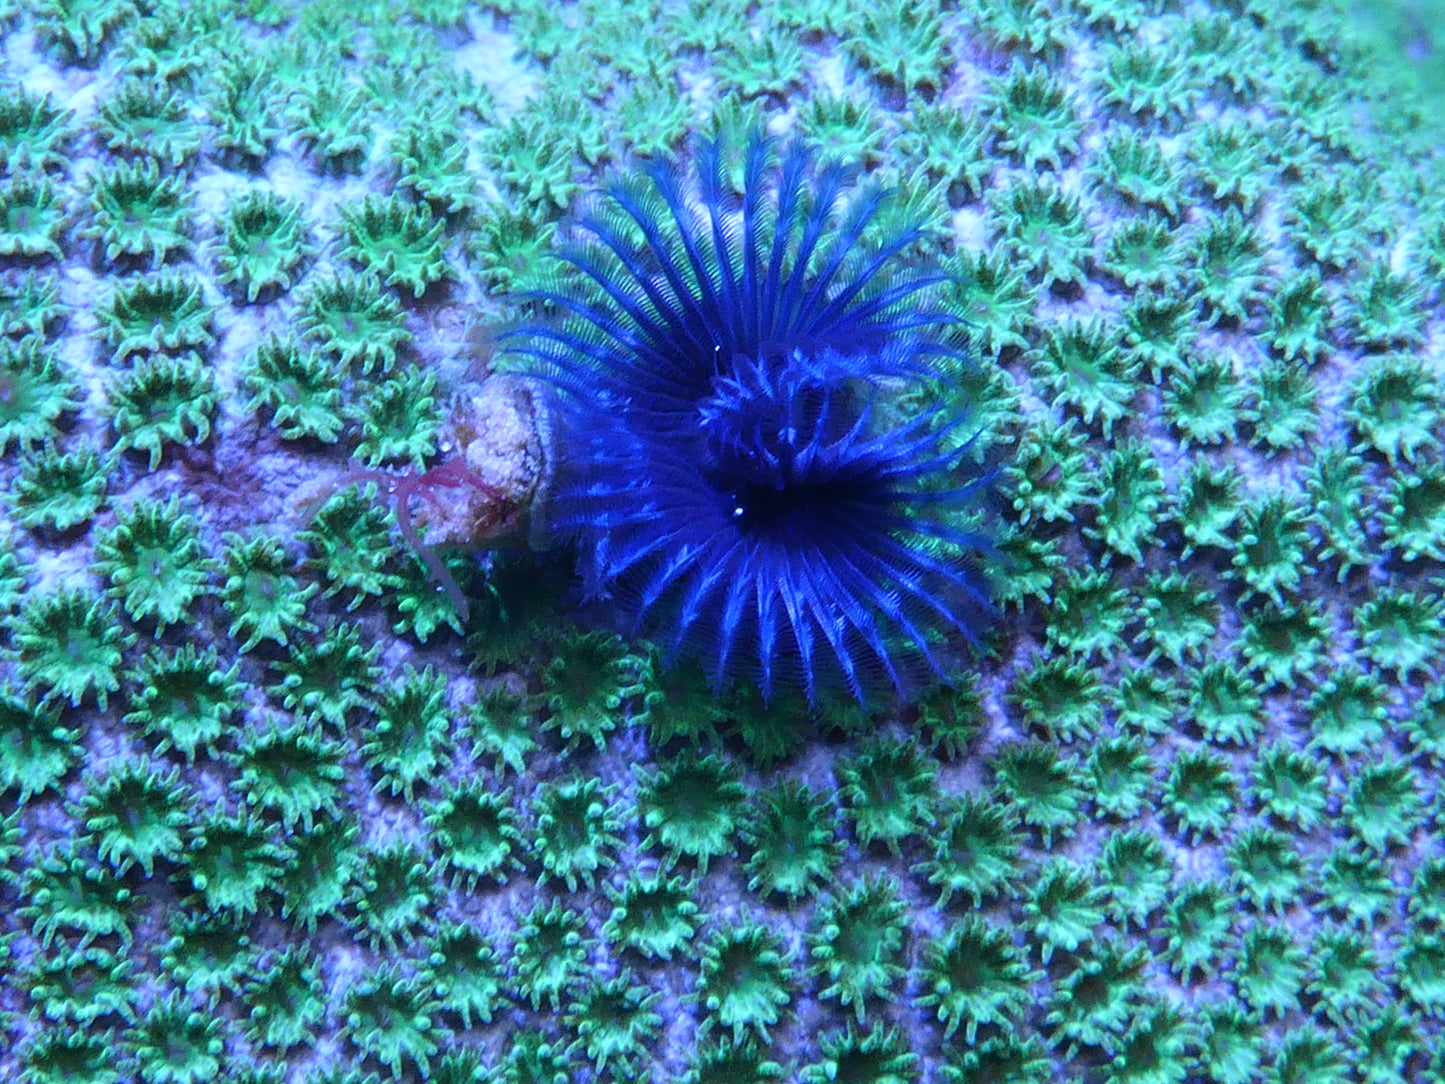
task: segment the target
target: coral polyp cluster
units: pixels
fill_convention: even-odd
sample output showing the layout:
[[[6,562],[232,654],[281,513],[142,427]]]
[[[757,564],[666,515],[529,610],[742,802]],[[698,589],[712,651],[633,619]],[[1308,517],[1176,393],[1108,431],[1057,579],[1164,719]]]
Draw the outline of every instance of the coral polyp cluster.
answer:
[[[1438,0],[334,0],[0,0],[0,1079],[26,1084],[762,1084],[1445,1084],[1445,170]]]
[[[987,542],[970,516],[983,476],[971,452],[967,401],[949,381],[967,362],[951,314],[930,294],[941,276],[900,259],[927,232],[917,223],[894,225],[882,218],[885,195],[873,190],[848,193],[838,164],[815,167],[806,145],[792,143],[775,156],[771,141],[754,132],[743,151],[741,192],[729,190],[727,150],[721,141],[698,144],[693,175],[660,165],[643,182],[619,180],[581,223],[582,238],[561,253],[571,273],[537,294],[563,318],[526,329],[520,347],[556,394],[553,438],[559,455],[545,513],[554,534],[576,545],[584,592],[631,617],[632,630],[655,637],[668,657],[696,657],[718,688],[737,676],[755,682],[767,699],[779,688],[801,685],[810,701],[824,688],[841,687],[862,700],[882,688],[909,692],[923,676],[948,677],[945,638],[974,639],[986,600],[974,553]]]

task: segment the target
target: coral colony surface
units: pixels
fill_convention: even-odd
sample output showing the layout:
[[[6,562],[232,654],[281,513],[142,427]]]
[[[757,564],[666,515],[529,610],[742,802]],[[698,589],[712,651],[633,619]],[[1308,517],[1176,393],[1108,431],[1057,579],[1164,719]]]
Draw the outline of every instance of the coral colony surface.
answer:
[[[1345,0],[651,0],[608,2],[0,0],[0,1077],[24,1084],[290,1084],[850,1081],[883,1084],[1445,1084],[1445,109],[1426,7],[1356,21]]]

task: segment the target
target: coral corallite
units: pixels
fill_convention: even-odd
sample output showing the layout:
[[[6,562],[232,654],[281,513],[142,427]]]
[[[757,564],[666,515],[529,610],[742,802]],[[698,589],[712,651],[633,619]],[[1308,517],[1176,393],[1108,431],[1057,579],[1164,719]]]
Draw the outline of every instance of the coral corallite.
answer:
[[[699,660],[715,687],[740,679],[755,682],[764,696],[799,685],[811,701],[829,689],[863,698],[914,690],[922,678],[949,676],[951,648],[975,638],[988,609],[977,562],[985,546],[977,516],[985,476],[975,456],[967,406],[952,381],[969,363],[955,335],[957,320],[931,295],[945,277],[934,268],[905,266],[904,255],[925,232],[922,226],[882,224],[886,192],[853,188],[840,165],[818,165],[801,142],[776,152],[770,139],[754,134],[743,155],[740,195],[728,185],[729,163],[720,141],[697,146],[691,175],[672,165],[612,183],[581,221],[578,238],[562,250],[563,272],[536,298],[562,315],[515,332],[536,373],[554,392],[549,422],[558,465],[542,513],[553,540],[575,544],[584,592],[676,657]]]

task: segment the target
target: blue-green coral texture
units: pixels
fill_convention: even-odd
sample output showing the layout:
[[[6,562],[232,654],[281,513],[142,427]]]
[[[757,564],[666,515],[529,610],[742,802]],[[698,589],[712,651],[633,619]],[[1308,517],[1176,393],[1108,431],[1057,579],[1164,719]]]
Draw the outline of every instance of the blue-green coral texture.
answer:
[[[1409,18],[1357,27],[1344,0],[1054,0],[551,3],[0,0],[0,1074],[25,1083],[750,1081],[1435,1084],[1445,1083],[1445,371],[1445,198],[1435,74],[1385,50]],[[973,362],[897,397],[916,414],[967,409],[978,463],[1001,463],[988,592],[998,613],[967,669],[895,706],[736,681],[719,691],[659,645],[578,620],[568,555],[441,553],[470,608],[464,618],[402,536],[372,473],[445,463],[449,398],[489,370],[527,368],[495,331],[539,320],[593,190],[763,131],[807,143],[895,194],[877,210],[875,240],[921,224],[900,266],[945,270],[937,303],[965,322]],[[745,187],[742,155],[719,163],[719,186]]]

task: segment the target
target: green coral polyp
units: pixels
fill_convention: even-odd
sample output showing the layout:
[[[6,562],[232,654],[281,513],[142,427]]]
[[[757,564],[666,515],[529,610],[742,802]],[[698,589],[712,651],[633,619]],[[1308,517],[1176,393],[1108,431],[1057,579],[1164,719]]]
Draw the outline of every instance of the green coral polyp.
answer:
[[[247,983],[244,998],[250,1013],[246,1031],[252,1042],[281,1054],[295,1047],[309,1045],[315,1041],[317,1028],[323,1023],[326,1011],[325,989],[315,962],[305,950],[289,949],[268,959],[260,977]]]
[[[825,984],[818,995],[826,1000],[837,1000],[845,1009],[851,1008],[859,1025],[866,1023],[869,1005],[892,1001],[896,996],[894,987],[906,975],[904,947],[908,931],[907,907],[892,879],[880,877],[857,882],[820,906],[809,940],[813,972]]]
[[[1086,267],[1091,261],[1092,240],[1079,198],[1046,181],[1021,181],[1008,188],[990,193],[991,208],[1009,251],[1034,280],[1046,290],[1081,290],[1087,281]]]
[[[447,924],[430,943],[431,952],[427,960],[426,976],[433,982],[433,992],[442,1011],[461,1019],[464,1027],[471,1030],[474,1016],[479,1024],[490,1023],[495,1015],[509,1005],[502,989],[501,963],[489,940],[472,924],[461,922]],[[461,1075],[460,1080],[472,1079]]]
[[[92,521],[104,504],[109,466],[94,448],[88,445],[71,452],[62,452],[56,445],[47,444],[41,453],[26,459],[15,481],[11,496],[11,506],[18,523],[33,529],[41,528],[63,534]]]
[[[1137,368],[1112,340],[1103,323],[1096,319],[1086,323],[1069,323],[1048,328],[1044,341],[1034,357],[1033,374],[1038,382],[1054,392],[1053,406],[1069,408],[1079,414],[1088,426],[1101,428],[1106,437],[1111,435],[1114,426],[1127,412],[1136,390],[1133,383]]]
[[[400,184],[412,190],[441,214],[460,215],[474,211],[480,202],[475,179],[466,168],[467,146],[446,127],[438,126],[436,118],[428,118],[425,122],[413,123],[400,132],[390,147],[390,155],[398,173]]]
[[[369,196],[358,206],[343,208],[342,214],[347,242],[342,253],[380,277],[387,285],[405,286],[417,300],[434,284],[453,277],[454,273],[445,256],[445,221],[434,218],[426,205],[413,204],[396,194],[387,197]]]
[[[213,1014],[202,1011],[180,995],[173,993],[162,1001],[158,1001],[133,1033],[133,1043],[142,1078],[150,1084],[185,1084],[212,1079],[218,1073],[224,1046],[221,1029],[222,1021]]]
[[[401,945],[411,946],[422,933],[433,926],[433,886],[423,855],[417,847],[402,841],[397,841],[367,855],[352,890],[350,901],[360,919],[356,933],[357,940],[367,940],[373,952],[396,953]]]
[[[610,1072],[612,1079],[634,1079],[638,1064],[645,1059],[650,1044],[656,1041],[663,1018],[655,1009],[663,994],[638,982],[629,970],[617,976],[593,985],[569,1006],[565,1019],[578,1035],[568,1052],[585,1054],[599,1077]]]
[[[234,639],[245,637],[240,646],[242,652],[249,651],[263,640],[270,640],[284,647],[289,643],[289,635],[300,632],[315,632],[315,626],[305,618],[307,600],[320,589],[313,583],[302,587],[291,573],[295,563],[281,541],[273,535],[258,535],[248,538],[232,533],[227,535],[224,562],[226,578],[221,588],[222,599],[233,620],[227,634]]]
[[[399,1081],[409,1072],[429,1077],[431,1059],[438,1051],[432,1014],[434,1002],[420,976],[403,976],[394,965],[385,965],[374,974],[359,979],[347,993],[344,1001],[345,1021],[343,1033],[353,1051],[363,1059],[371,1059],[389,1069],[393,1080]]]
[[[1044,162],[1056,171],[1060,169],[1066,156],[1078,153],[1081,128],[1065,90],[1054,79],[1046,66],[1039,64],[1027,67],[1016,61],[1007,74],[995,80],[989,90],[988,101],[998,149],[1011,155],[1031,171]]]
[[[200,282],[177,271],[168,270],[124,282],[117,286],[109,302],[101,307],[99,315],[105,342],[112,348],[112,363],[126,362],[135,355],[159,353],[177,354],[190,349],[205,350],[216,343],[212,328],[212,307],[205,301]]]
[[[1024,900],[1023,911],[1031,932],[1041,944],[1040,957],[1045,966],[1049,964],[1056,950],[1072,953],[1093,937],[1093,929],[1104,921],[1103,902],[1106,895],[1102,886],[1092,884],[1082,869],[1067,860],[1055,858],[1041,869],[1038,879]]]
[[[264,894],[274,889],[288,853],[280,843],[276,831],[251,812],[239,812],[230,816],[219,803],[194,826],[185,863],[174,879],[179,883],[189,883],[197,900],[220,915],[240,919],[255,913],[261,908]]]
[[[117,765],[99,779],[92,781],[75,813],[86,829],[86,838],[94,842],[99,860],[109,863],[118,875],[124,875],[132,865],[138,865],[149,879],[153,875],[156,860],[178,861],[185,844],[183,831],[192,821],[189,790],[179,783],[179,769],[173,766],[168,773],[158,769],[145,759]]]
[[[114,604],[82,588],[61,588],[53,591],[28,595],[13,625],[11,653],[28,688],[38,689],[47,698],[65,699],[73,708],[91,697],[104,711],[110,693],[118,690],[123,648],[133,639],[117,620]]]
[[[1105,570],[1086,572],[1071,570],[1058,585],[1055,591],[1056,612],[1049,623],[1047,634],[1049,640],[1062,647],[1073,656],[1083,658],[1108,657],[1121,645],[1125,628],[1129,621],[1129,594],[1119,584],[1117,577]],[[1032,719],[1042,719],[1049,714],[1049,709],[1035,694],[1044,691],[1030,676],[1019,680],[1020,703],[1027,703]],[[1025,685],[1035,687],[1026,695]]]
[[[357,843],[358,825],[339,820],[322,820],[310,833],[292,843],[292,866],[282,874],[280,885],[283,894],[280,907],[281,915],[312,933],[322,919],[339,916],[363,862]]]
[[[791,1003],[795,972],[792,959],[775,934],[763,926],[750,922],[720,927],[703,947],[701,972],[692,996],[705,1013],[700,1029],[701,1036],[716,1031],[729,1035],[735,1045],[751,1038],[765,1045],[771,1042],[770,1029],[780,1021],[782,1011]]]
[[[1253,669],[1260,674],[1262,683],[1267,688],[1283,685],[1294,689],[1300,680],[1310,678],[1325,659],[1328,622],[1321,603],[1316,599],[1303,604],[1280,606],[1271,602],[1250,613],[1239,643],[1242,653]]]
[[[1193,284],[1206,305],[1206,312],[1213,324],[1223,321],[1237,323],[1245,321],[1258,304],[1263,275],[1263,249],[1258,231],[1236,210],[1232,208],[1212,220],[1196,235],[1193,247]]]
[[[1353,625],[1365,657],[1383,670],[1393,671],[1397,681],[1403,682],[1413,672],[1429,673],[1431,663],[1437,659],[1445,632],[1445,600],[1437,594],[1411,591],[1392,585],[1385,588],[1355,611]]]
[[[143,729],[154,742],[153,752],[159,756],[173,750],[191,763],[201,751],[212,757],[217,756],[217,744],[238,707],[242,685],[238,679],[238,663],[225,668],[215,647],[197,650],[194,644],[186,644],[176,651],[156,646],[143,656],[138,666],[126,673],[127,696],[131,710],[123,718],[128,725]]]
[[[1021,333],[1029,326],[1035,306],[1034,290],[1026,284],[1024,272],[1014,261],[990,250],[960,258],[958,285],[959,303],[973,327],[973,340],[978,349],[988,353],[998,353],[1008,349],[1023,349],[1030,341]]]
[[[1410,347],[1422,343],[1424,335],[1422,315],[1424,291],[1418,280],[1408,274],[1397,272],[1386,261],[1377,259],[1370,264],[1368,274],[1357,280],[1345,307],[1345,318],[1359,344],[1368,348]]]
[[[1099,742],[1086,766],[1092,785],[1095,815],[1131,820],[1153,799],[1156,786],[1151,771],[1153,762],[1146,752],[1144,742],[1138,736],[1126,735]]]
[[[339,173],[356,172],[371,149],[368,127],[371,112],[368,97],[364,89],[334,75],[314,75],[304,81],[284,115],[287,128],[297,136],[311,156],[325,171]]]
[[[1445,469],[1434,463],[1422,463],[1416,472],[1397,474],[1388,481],[1381,520],[1384,535],[1388,545],[1406,563],[1424,560],[1445,562]]]
[[[915,106],[900,138],[898,151],[905,159],[924,171],[930,182],[945,185],[949,203],[953,205],[982,195],[996,166],[984,150],[990,131],[980,114],[965,111],[952,104],[920,104]]]
[[[37,10],[37,28],[41,42],[54,51],[67,63],[93,67],[98,63],[101,55],[111,43],[115,31],[135,15],[132,5],[112,2],[94,2],[90,0],[46,0]]]
[[[215,15],[194,9],[176,10],[163,8],[147,13],[135,26],[132,34],[123,39],[120,50],[125,59],[125,70],[129,73],[152,76],[170,84],[183,86],[192,85],[195,76],[205,65],[210,49],[218,43],[219,29]]]
[[[555,222],[544,208],[530,207],[514,208],[504,205],[491,205],[488,209],[470,246],[480,277],[494,291],[501,293],[519,293],[543,284],[548,257],[554,253]]]
[[[65,725],[55,702],[44,702],[20,692],[8,682],[0,685],[0,792],[13,795],[21,806],[35,796],[57,788],[83,754],[78,728]]]
[[[997,795],[1008,804],[1008,810],[1023,824],[1039,833],[1046,847],[1052,847],[1056,833],[1061,839],[1071,836],[1082,815],[1083,792],[1072,760],[1064,758],[1055,745],[1035,740],[1009,743],[1000,750],[991,763]]]
[[[349,485],[329,499],[317,512],[306,529],[296,536],[311,550],[311,562],[327,579],[329,585],[321,597],[330,598],[348,591],[347,612],[353,611],[367,601],[401,585],[401,580],[389,567],[398,550],[391,540],[389,517],[374,500],[374,487],[368,486],[366,493]]]
[[[1156,542],[1160,509],[1165,488],[1162,472],[1158,463],[1144,441],[1121,441],[1101,462],[1099,473],[1100,494],[1094,525],[1084,528],[1084,536],[1096,539],[1110,551],[1136,562],[1145,561],[1144,547]]]
[[[945,1039],[961,1029],[967,1044],[975,1043],[980,1026],[994,1025],[1007,1026],[1021,1015],[1033,976],[1023,958],[1004,931],[976,915],[953,924],[942,936],[929,942],[924,949],[925,992],[916,999],[920,1008],[935,1008],[939,1020],[943,1022]]]
[[[0,309],[0,333],[10,337],[0,343],[0,348],[7,349],[25,346],[26,336],[33,336],[35,346],[47,344],[64,321],[70,306],[60,300],[59,281],[57,274],[30,268],[21,276],[0,281],[0,297],[5,303]]]
[[[108,579],[114,597],[119,599],[133,621],[154,621],[158,634],[168,626],[185,621],[195,600],[208,592],[213,562],[205,557],[197,517],[174,496],[165,502],[140,500],[120,512],[115,526],[104,533],[96,544],[95,563]]]
[[[65,1024],[72,1035],[85,1034],[80,1028],[100,1020],[119,1019],[130,1025],[136,1022],[136,1004],[139,992],[134,981],[134,961],[120,958],[112,951],[93,945],[88,948],[56,951],[47,959],[41,961],[26,975],[32,1003],[47,1020]]]
[[[1192,108],[1191,89],[1175,52],[1140,43],[1109,47],[1104,56],[1101,82],[1102,102],[1120,106],[1130,115],[1166,123],[1187,115]]]
[[[1175,863],[1156,834],[1135,828],[1111,835],[1099,856],[1099,872],[1108,890],[1108,911],[1115,923],[1126,930],[1133,922],[1143,929],[1148,929],[1155,914],[1166,901],[1175,870]]]
[[[1164,791],[1165,802],[1177,821],[1181,834],[1187,833],[1196,844],[1203,838],[1221,836],[1230,822],[1237,796],[1237,784],[1226,761],[1214,753],[1201,750],[1182,753],[1175,758],[1165,782]]]
[[[353,454],[371,467],[400,462],[419,470],[437,450],[438,434],[441,423],[435,373],[419,368],[407,368],[392,378],[377,382],[366,394],[357,407],[361,435]]]
[[[1130,290],[1146,287],[1166,291],[1177,285],[1180,269],[1172,230],[1167,222],[1150,211],[1141,216],[1127,220],[1111,236],[1106,250],[1100,261],[1100,267]]]
[[[49,180],[42,176],[20,174],[0,187],[0,256],[34,259],[42,258],[61,259],[65,254],[58,242],[67,223],[68,215]]]
[[[303,721],[257,733],[249,733],[240,741],[238,753],[228,759],[238,769],[238,776],[230,786],[247,805],[275,818],[288,830],[299,824],[303,832],[310,833],[314,823],[322,817],[339,817],[342,813],[344,770],[341,765],[342,748],[338,742],[327,739]]]
[[[1150,660],[1161,655],[1178,665],[1199,659],[1217,631],[1222,613],[1217,597],[1194,575],[1175,572],[1166,575],[1155,572],[1150,574],[1145,602],[1145,628],[1135,641],[1150,645]]]
[[[547,905],[537,903],[520,922],[511,961],[519,990],[537,1010],[545,999],[554,1011],[560,1008],[564,994],[579,985],[592,942],[577,911],[563,907],[559,901],[553,900]]]
[[[733,835],[738,827],[743,789],[734,766],[716,753],[701,756],[685,753],[642,780],[639,797],[643,823],[649,833],[642,843],[643,848],[657,846],[665,850],[669,866],[685,855],[696,861],[700,872],[705,874],[711,857],[734,852]]]
[[[331,276],[312,278],[299,294],[301,329],[347,369],[358,363],[362,371],[369,374],[376,368],[388,373],[396,362],[399,350],[413,340],[403,312],[395,297],[383,287],[380,278],[374,274],[342,270]]]
[[[1139,996],[1143,968],[1147,958],[1145,947],[1138,944],[1128,947],[1118,942],[1103,942],[1093,951],[1084,955],[1055,988],[1046,1019],[1052,1044],[1074,1057],[1082,1047],[1102,1047],[1110,1038],[1123,1032],[1131,1015],[1130,1008]]]
[[[132,893],[112,872],[100,865],[76,844],[67,842],[26,871],[21,884],[21,906],[17,914],[30,922],[31,932],[48,951],[59,932],[65,931],[79,937],[75,947],[83,950],[98,938],[118,938],[123,948],[131,945]]]
[[[632,951],[649,960],[658,959],[669,961],[676,955],[696,956],[693,937],[705,918],[691,895],[696,883],[678,874],[666,876],[657,873],[643,874],[634,873],[620,889],[608,887],[608,895],[615,906],[601,930],[604,939],[616,947]]]
[[[1234,440],[1245,396],[1231,367],[1221,359],[1193,358],[1172,374],[1170,382],[1162,397],[1165,409],[1186,448],[1191,444],[1216,445]]]
[[[344,398],[336,366],[317,350],[292,340],[271,337],[258,346],[252,356],[244,382],[252,394],[246,405],[247,410],[263,408],[269,413],[272,425],[284,440],[312,439],[324,443],[336,443],[345,425]]]
[[[225,237],[216,254],[218,280],[238,289],[250,304],[290,289],[299,276],[299,267],[312,250],[304,209],[295,201],[278,197],[270,190],[248,192],[233,200],[227,210]]]
[[[1111,188],[1133,204],[1162,211],[1172,219],[1177,219],[1181,212],[1180,200],[1184,193],[1183,179],[1171,161],[1165,157],[1158,141],[1147,137],[1132,126],[1126,126],[1111,131],[1100,156],[1091,170]]]
[[[1123,310],[1123,339],[1138,364],[1146,366],[1155,382],[1161,380],[1164,373],[1179,370],[1186,353],[1186,347],[1191,339],[1192,306],[1178,291],[1159,292],[1151,290],[1140,290]]]
[[[1298,360],[1311,365],[1319,361],[1329,350],[1333,317],[1331,303],[1317,271],[1309,270],[1289,281],[1268,303],[1269,323],[1268,342],[1286,360]]]
[[[209,441],[219,401],[212,371],[195,352],[177,357],[149,357],[137,362],[129,371],[117,377],[108,394],[107,410],[121,450],[146,453],[149,470],[155,471],[161,463],[168,446],[195,447]]]
[[[845,46],[863,65],[880,77],[910,93],[921,87],[937,89],[941,72],[946,65],[941,20],[936,12],[911,0],[895,0],[864,13],[854,24],[855,28]]]
[[[1325,809],[1325,779],[1321,763],[1311,755],[1296,751],[1282,741],[1263,750],[1254,771],[1253,792],[1255,798],[1269,815],[1281,822],[1293,825],[1308,832],[1319,820]]]
[[[375,707],[376,721],[367,731],[360,747],[364,760],[377,775],[376,788],[411,800],[415,788],[430,779],[450,762],[448,735],[451,725],[447,704],[447,680],[429,666],[419,672],[409,664],[383,687]]]
[[[1404,760],[1386,760],[1369,765],[1350,781],[1342,811],[1356,836],[1372,851],[1383,854],[1393,846],[1410,842],[1424,818],[1418,782],[1414,770]]]
[[[89,202],[89,221],[80,235],[95,242],[107,261],[143,260],[157,270],[172,253],[182,253],[190,249],[191,227],[190,201],[186,176],[180,174],[164,175],[155,159],[145,158],[132,163],[119,163],[96,174],[91,186]]]
[[[319,721],[344,732],[358,712],[374,705],[379,669],[375,664],[378,645],[363,646],[361,632],[357,624],[338,622],[327,626],[316,639],[297,642],[275,666],[279,679],[267,689],[281,701],[284,707],[301,719]]]
[[[1306,971],[1306,960],[1302,949],[1296,944],[1286,927],[1258,920],[1242,938],[1240,955],[1233,974],[1233,980],[1247,1003],[1267,1019],[1271,1014],[1280,1017],[1297,1006]]]
[[[1215,743],[1245,745],[1252,741],[1261,725],[1262,691],[1258,683],[1243,669],[1231,663],[1219,659],[1207,661],[1190,675],[1189,690],[1189,709],[1197,725],[1207,738]]]
[[[550,877],[563,881],[570,891],[576,891],[579,883],[592,887],[598,872],[610,869],[617,864],[614,854],[622,842],[617,833],[622,827],[622,805],[615,801],[616,789],[602,787],[599,780],[574,778],[542,785],[533,801],[533,810],[537,825],[536,845],[540,854],[543,871],[538,883],[543,885]]]
[[[1254,827],[1246,830],[1235,838],[1228,850],[1228,861],[1233,870],[1232,882],[1240,891],[1245,900],[1256,909],[1282,916],[1286,908],[1299,894],[1303,881],[1303,864],[1290,838],[1278,831],[1267,827]]]
[[[125,81],[100,111],[102,136],[110,150],[137,157],[152,156],[173,169],[193,158],[202,147],[202,134],[190,118],[188,107],[180,92],[157,80],[137,77]]]
[[[1259,128],[1243,122],[1228,122],[1207,125],[1189,148],[1189,158],[1197,174],[1215,201],[1235,204],[1248,213],[1253,211],[1267,187],[1269,174],[1264,165],[1264,137]]]
[[[1439,418],[1439,385],[1420,360],[1404,355],[1391,355],[1369,362],[1354,384],[1352,397],[1344,415],[1358,437],[1357,450],[1372,450],[1384,456],[1392,467],[1402,459],[1413,464],[1420,450],[1440,447],[1435,431]]]
[[[1217,884],[1208,882],[1187,882],[1175,895],[1166,908],[1165,926],[1169,933],[1168,948],[1171,970],[1186,982],[1198,981],[1213,972],[1230,925],[1229,912],[1232,901],[1228,893]]]
[[[266,58],[248,56],[223,63],[211,91],[213,136],[219,150],[232,158],[257,163],[263,162],[269,157],[280,131],[280,125],[272,110],[273,97],[277,90],[273,62]]]
[[[39,96],[22,87],[11,84],[0,98],[0,167],[15,175],[31,169],[46,171],[65,166],[67,160],[66,147],[73,134],[69,124],[72,114],[56,105],[49,94]]]
[[[1082,661],[1072,662],[1065,658],[1036,658],[1031,666],[1021,670],[1011,692],[1011,698],[1018,707],[1022,721],[1032,728],[1044,731],[1052,741],[1068,744],[1078,739],[1091,737],[1097,732],[1103,717],[1101,689],[1094,670]]]
[[[571,748],[587,739],[599,750],[605,749],[608,736],[623,723],[629,712],[628,703],[641,695],[646,688],[645,679],[650,673],[648,661],[628,649],[627,643],[615,634],[588,632],[568,636],[557,653],[542,672],[542,702],[547,711],[542,723],[546,729],[555,730]]]
[[[1035,517],[1046,523],[1075,521],[1075,512],[1087,503],[1092,491],[1084,454],[1085,434],[1071,420],[1062,425],[1047,423],[1029,430],[1021,442],[1012,465],[1008,468],[1014,493],[1013,506],[1021,524],[1026,525]]]
[[[7,451],[13,444],[23,451],[56,437],[64,418],[80,409],[81,404],[79,388],[65,364],[40,336],[32,334],[19,339],[0,341],[0,453]]]
[[[754,806],[743,829],[752,851],[745,868],[750,875],[747,887],[765,897],[773,892],[794,899],[816,893],[821,883],[830,879],[841,857],[844,845],[838,834],[837,815],[830,802],[805,783],[785,779],[773,787],[754,796]]]
[[[1245,410],[1244,417],[1253,430],[1253,443],[1265,445],[1272,453],[1304,447],[1307,438],[1314,435],[1318,428],[1318,389],[1313,378],[1301,364],[1275,361],[1264,366],[1258,371],[1253,404]]]
[[[454,788],[450,788],[436,801],[426,806],[423,823],[440,847],[437,873],[449,877],[454,888],[464,882],[468,891],[473,891],[480,880],[490,879],[505,885],[510,875],[525,868],[519,853],[522,843],[517,827],[511,787],[496,792],[480,781],[471,781]]]
[[[839,762],[836,768],[840,796],[860,845],[865,848],[882,841],[894,855],[901,855],[901,842],[911,837],[923,835],[934,823],[934,771],[916,741],[901,742],[884,738],[876,738],[864,743],[857,756]]]
[[[877,164],[884,141],[872,100],[846,93],[840,95],[828,90],[820,90],[812,95],[799,109],[799,127],[801,132],[818,145],[834,147],[841,160],[863,164]]]

